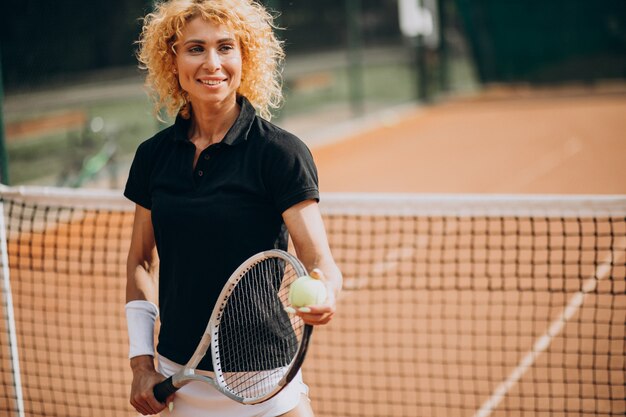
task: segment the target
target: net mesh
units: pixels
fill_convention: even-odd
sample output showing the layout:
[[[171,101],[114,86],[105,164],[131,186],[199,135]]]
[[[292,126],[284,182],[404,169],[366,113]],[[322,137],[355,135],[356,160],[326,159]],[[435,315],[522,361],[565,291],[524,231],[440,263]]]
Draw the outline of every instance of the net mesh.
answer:
[[[626,411],[626,197],[475,197],[322,195],[322,209],[333,253],[344,274],[345,286],[338,303],[338,312],[330,325],[316,329],[303,371],[317,416],[622,416]],[[128,402],[130,382],[124,314],[125,261],[132,227],[132,207],[116,194],[43,189],[3,189],[1,222],[3,305],[0,315],[0,414],[10,416],[136,416]]]

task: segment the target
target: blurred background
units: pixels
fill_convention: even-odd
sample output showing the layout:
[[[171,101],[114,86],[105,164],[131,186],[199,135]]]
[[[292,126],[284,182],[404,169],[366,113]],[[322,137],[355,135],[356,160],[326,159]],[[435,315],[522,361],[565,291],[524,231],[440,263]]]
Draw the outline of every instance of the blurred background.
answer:
[[[284,67],[285,105],[274,114],[273,122],[296,133],[313,148],[325,178],[352,175],[356,182],[338,183],[329,179],[322,183],[326,190],[361,190],[358,179],[370,174],[384,175],[390,168],[366,172],[359,169],[396,156],[410,154],[400,177],[366,184],[379,191],[522,192],[622,192],[624,180],[615,181],[616,173],[626,178],[623,116],[626,72],[626,3],[622,0],[583,1],[579,0],[323,0],[313,1],[263,0],[276,13],[280,37],[285,43],[287,57]],[[123,188],[131,158],[138,144],[164,126],[157,122],[143,88],[143,74],[137,69],[134,54],[142,17],[151,10],[153,0],[123,0],[95,1],[59,0],[54,2],[27,0],[5,2],[0,19],[0,57],[2,108],[0,123],[0,157],[2,182],[14,185],[23,184]],[[549,187],[499,187],[458,180],[477,169],[500,170],[511,164],[487,167],[478,159],[463,171],[449,169],[460,159],[468,158],[467,141],[472,140],[475,157],[491,162],[505,158],[493,143],[482,143],[490,133],[500,145],[516,131],[522,139],[560,136],[573,120],[594,119],[547,150],[525,142],[520,144],[532,161],[537,153],[554,155],[541,169],[580,153],[595,142],[612,157],[610,164],[596,160],[597,165],[609,170],[615,186],[595,188],[596,179],[585,189],[567,188],[567,178]],[[369,159],[348,168],[345,153],[335,145],[348,142],[352,151],[366,144],[367,135],[378,141],[402,137],[404,142],[384,155],[377,149],[369,150]],[[477,118],[491,114],[495,119],[475,126],[457,118],[466,110],[477,110]],[[596,126],[604,128],[610,143],[597,143]],[[580,113],[560,112],[546,103],[563,106],[573,105]],[[531,123],[558,129],[538,133],[527,130]],[[509,119],[521,107],[543,108],[540,114],[519,113]],[[436,124],[433,131],[421,131],[428,120]],[[495,114],[508,106],[516,107],[503,116]],[[444,140],[465,139],[464,146]],[[529,169],[527,162],[520,162],[519,170]],[[452,106],[454,115],[440,115]],[[590,103],[579,101],[590,96]]]

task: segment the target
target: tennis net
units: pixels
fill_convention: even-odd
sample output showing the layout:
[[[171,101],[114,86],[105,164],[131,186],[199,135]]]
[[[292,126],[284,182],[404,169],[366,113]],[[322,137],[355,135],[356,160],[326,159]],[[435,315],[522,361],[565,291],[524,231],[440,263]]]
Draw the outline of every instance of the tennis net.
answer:
[[[316,329],[304,372],[317,416],[476,416],[622,416],[626,411],[626,196],[473,196],[325,194],[321,205],[333,253],[344,274],[344,289],[338,303],[338,313],[330,325]],[[127,401],[130,382],[124,314],[125,261],[132,227],[132,207],[118,192],[3,187],[0,214],[0,261],[3,299],[0,314],[0,416],[136,416]]]

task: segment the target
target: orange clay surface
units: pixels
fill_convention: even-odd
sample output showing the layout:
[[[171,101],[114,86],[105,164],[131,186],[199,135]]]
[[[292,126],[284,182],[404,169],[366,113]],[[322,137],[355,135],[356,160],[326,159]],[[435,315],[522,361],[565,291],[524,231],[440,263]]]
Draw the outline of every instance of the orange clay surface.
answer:
[[[581,93],[558,94],[532,93],[507,98],[489,96],[454,101],[416,110],[413,115],[398,121],[391,120],[387,124],[334,144],[312,149],[320,174],[321,191],[461,193],[626,194],[626,92],[620,93],[585,95]]]

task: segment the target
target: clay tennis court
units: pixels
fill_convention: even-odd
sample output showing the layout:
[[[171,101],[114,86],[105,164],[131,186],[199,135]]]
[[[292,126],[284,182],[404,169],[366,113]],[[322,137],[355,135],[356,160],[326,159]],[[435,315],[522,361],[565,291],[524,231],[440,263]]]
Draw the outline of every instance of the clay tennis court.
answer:
[[[372,216],[359,223],[353,215],[327,217],[331,243],[345,275],[346,285],[333,326],[317,330],[305,374],[318,416],[474,416],[495,391],[584,285],[595,285],[567,323],[508,389],[502,400],[483,415],[502,416],[543,415],[589,415],[589,409],[616,416],[624,413],[624,324],[626,320],[624,240],[626,233],[623,218],[568,240],[525,234],[526,230],[585,231],[595,226],[592,221],[558,222],[556,226],[544,219],[515,225],[507,219],[467,221],[461,218],[440,216],[403,221],[393,216]],[[323,192],[343,192],[625,194],[626,94],[614,91],[591,94],[577,92],[537,93],[503,96],[493,94],[421,108],[399,120],[389,113],[379,127],[313,150]],[[135,416],[127,401],[130,378],[126,357],[126,337],[123,313],[124,267],[132,215],[84,210],[35,210],[31,203],[13,205],[7,239],[26,416]],[[1,331],[0,411],[16,416],[7,331]],[[487,231],[521,231],[522,235],[489,237]],[[524,265],[524,248],[533,247]],[[526,277],[517,283],[511,280],[517,274]]]
[[[313,150],[320,174],[321,191],[447,193],[544,193],[567,194],[626,194],[626,118],[626,88],[617,86],[603,90],[586,90],[582,88],[556,90],[492,91],[479,96],[419,109],[400,120],[389,112],[380,115],[380,127]]]

